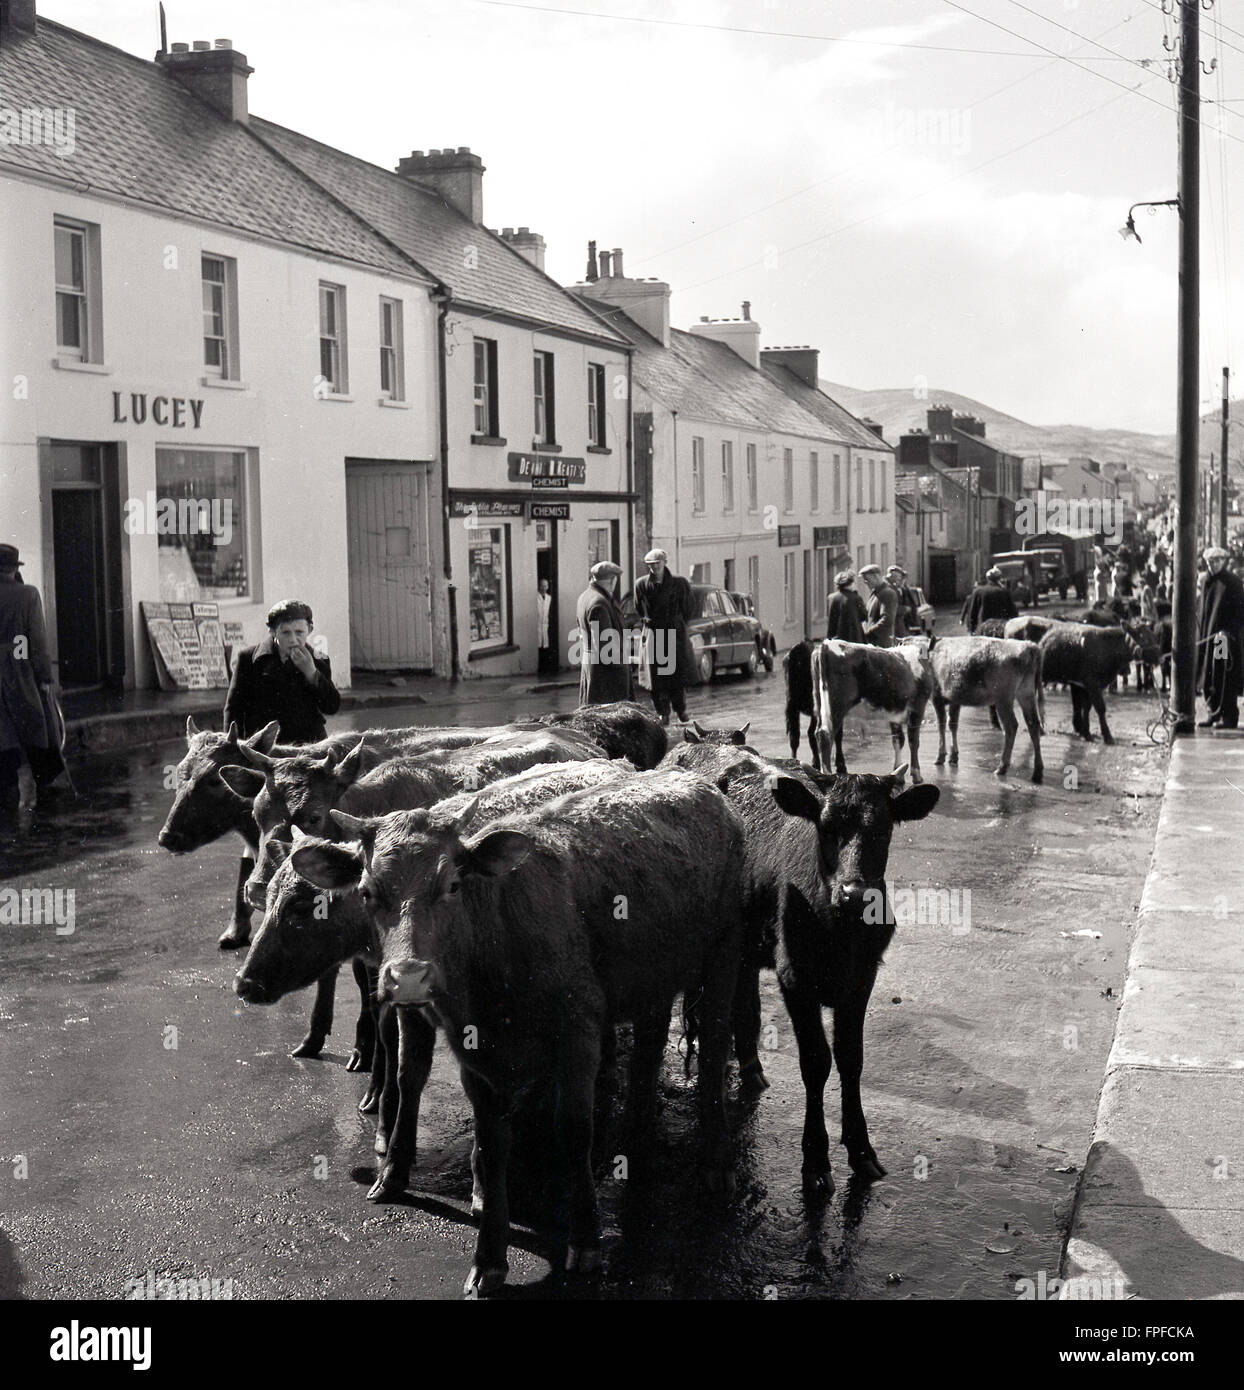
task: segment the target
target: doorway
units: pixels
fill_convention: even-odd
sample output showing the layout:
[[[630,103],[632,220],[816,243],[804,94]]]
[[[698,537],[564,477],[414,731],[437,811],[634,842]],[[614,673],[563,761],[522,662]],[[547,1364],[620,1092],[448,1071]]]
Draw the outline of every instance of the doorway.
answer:
[[[120,688],[124,681],[123,630],[119,542],[120,535],[118,485],[115,452],[110,446],[56,441],[48,445],[47,462],[50,488],[52,633],[59,681],[63,689],[99,687]]]
[[[557,524],[555,520],[536,522],[536,548],[537,590],[540,591],[542,581],[547,581],[550,598],[548,621],[549,644],[547,648],[538,648],[538,672],[554,674],[561,668],[561,649],[558,589]]]

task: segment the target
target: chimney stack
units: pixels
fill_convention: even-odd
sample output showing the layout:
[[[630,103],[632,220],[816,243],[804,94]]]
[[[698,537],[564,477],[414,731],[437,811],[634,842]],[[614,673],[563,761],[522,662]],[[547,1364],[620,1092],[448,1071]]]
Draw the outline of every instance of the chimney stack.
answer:
[[[596,242],[591,239],[588,243],[588,258],[585,279],[586,283],[595,283],[599,277],[597,262]]]
[[[540,270],[544,270],[545,261],[546,243],[542,235],[532,232],[526,226],[516,229],[506,228],[502,230],[500,237]]]
[[[36,0],[0,0],[0,31],[6,34],[35,33],[37,8]]]
[[[750,312],[751,306],[750,301],[743,301],[742,306],[742,317],[744,321],[750,321]]]
[[[445,203],[459,211],[473,223],[480,225],[483,219],[482,180],[485,169],[479,156],[472,153],[468,146],[456,149],[430,150],[426,155],[420,150],[413,151],[411,155],[400,160],[396,172],[440,196]]]
[[[810,388],[819,390],[819,350],[805,345],[796,347],[764,348],[760,354],[762,366],[784,366]],[[750,303],[744,302],[745,322],[750,316]]]
[[[623,249],[599,252],[599,278],[593,279],[590,273],[593,268],[592,251],[596,244],[592,241],[589,245],[589,276],[585,283],[572,287],[574,291],[621,309],[646,332],[668,349],[670,342],[669,307],[671,290],[668,284],[655,280],[629,279],[624,275]]]
[[[170,52],[157,54],[156,60],[171,76],[220,113],[226,119],[244,124],[248,123],[247,78],[254,71],[247,63],[245,55],[233,49],[230,39],[216,39],[215,46],[204,40],[197,40],[189,47],[183,43],[172,44]]]
[[[692,334],[725,344],[753,368],[759,368],[761,355],[759,345],[761,326],[749,318],[713,320],[702,317],[700,322],[692,324],[690,330]],[[750,315],[750,301],[744,306]]]

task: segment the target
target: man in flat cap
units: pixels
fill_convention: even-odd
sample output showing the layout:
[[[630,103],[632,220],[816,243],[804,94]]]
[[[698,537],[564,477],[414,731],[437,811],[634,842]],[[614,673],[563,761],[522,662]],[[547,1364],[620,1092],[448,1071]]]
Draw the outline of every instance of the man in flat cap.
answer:
[[[895,633],[899,600],[898,594],[885,580],[878,565],[870,564],[860,570],[860,577],[868,586],[871,592],[864,629],[864,639],[867,643],[881,647],[891,647],[895,645]]]
[[[637,583],[635,593],[637,611],[652,634],[654,658],[651,667],[653,705],[665,724],[669,723],[671,706],[681,722],[686,723],[685,687],[696,680],[695,665],[686,624],[695,614],[694,596],[687,580],[669,572],[667,552],[657,547],[643,557],[649,573]]]
[[[829,597],[827,616],[827,637],[859,644],[864,644],[864,623],[866,619],[866,612],[863,601],[854,588],[855,574],[849,568],[835,574],[835,591]]]
[[[1002,583],[1002,572],[996,565],[986,572],[984,582],[974,587],[965,603],[961,616],[961,620],[969,633],[975,633],[980,623],[988,619],[1007,619],[1019,616],[1014,600]]]
[[[1229,553],[1220,547],[1211,547],[1204,552],[1207,572],[1200,600],[1197,666],[1197,683],[1204,695],[1208,706],[1207,717],[1199,723],[1201,727],[1237,728],[1239,723],[1238,700],[1244,685],[1244,585],[1228,566]]]
[[[895,590],[899,600],[898,617],[896,623],[896,637],[921,634],[921,629],[916,598],[914,592],[906,585],[907,573],[900,565],[890,565],[886,572],[887,583]]]
[[[59,756],[50,733],[44,696],[50,693],[53,678],[40,597],[37,589],[23,583],[18,572],[22,563],[17,547],[0,544],[0,823],[14,819],[19,805],[19,771],[24,757],[39,780],[51,755]]]
[[[590,567],[590,584],[579,597],[576,610],[580,637],[580,705],[600,704],[629,699],[631,695],[631,677],[625,654],[623,614],[615,596],[617,581],[622,572],[619,566],[610,561],[601,561]]]

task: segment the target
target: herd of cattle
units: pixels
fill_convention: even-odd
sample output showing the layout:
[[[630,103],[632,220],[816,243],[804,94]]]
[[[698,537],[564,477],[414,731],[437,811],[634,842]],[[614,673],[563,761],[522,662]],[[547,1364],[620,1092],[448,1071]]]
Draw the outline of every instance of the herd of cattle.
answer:
[[[799,754],[801,715],[809,717],[808,737],[814,769],[829,768],[831,748],[836,773],[847,773],[841,737],[847,713],[861,701],[889,716],[896,767],[907,738],[913,783],[921,782],[919,759],[920,730],[929,701],[934,705],[939,734],[938,767],[947,762],[946,735],[947,715],[951,733],[950,765],[958,764],[958,720],[961,706],[989,706],[993,723],[1003,731],[1003,747],[996,775],[1008,773],[1017,727],[1014,705],[1020,706],[1033,748],[1032,782],[1044,779],[1040,739],[1044,723],[1044,686],[1058,683],[1070,688],[1074,732],[1091,741],[1090,708],[1096,711],[1104,743],[1114,742],[1106,720],[1105,693],[1135,665],[1138,688],[1153,688],[1152,670],[1170,653],[1150,626],[1125,620],[1108,609],[1094,608],[1068,618],[1028,614],[1008,620],[986,620],[974,635],[939,638],[912,637],[889,649],[834,640],[798,643],[784,658],[787,730],[793,758]]]
[[[930,698],[937,710],[941,764],[948,709],[955,763],[960,706],[992,705],[1006,737],[1000,772],[1006,771],[1014,741],[1018,701],[1031,736],[1038,782],[1044,681],[1071,683],[1079,733],[1087,734],[1087,701],[1094,703],[1107,741],[1102,691],[1144,648],[1122,628],[1054,621],[1039,635],[1028,618],[1015,635],[912,640],[888,650],[835,641],[796,646],[786,659],[788,732],[797,755],[800,712],[811,714],[813,766],[762,757],[746,744],[747,727],[727,734],[690,725],[675,745],[652,710],[619,702],[497,727],[398,728],[335,735],[314,746],[279,746],[274,723],[247,738],[186,727],[188,746],[160,845],[183,854],[236,831],[250,847],[223,946],[251,946],[233,985],[240,998],[257,1005],[315,986],[310,1025],[294,1056],[318,1057],[330,1030],[339,968],[350,962],[361,997],[349,1070],[370,1072],[360,1111],[376,1114],[377,1175],[368,1198],[384,1202],[405,1190],[414,1163],[420,1103],[439,1029],[455,1055],[474,1118],[472,1210],[480,1226],[466,1293],[489,1293],[506,1279],[509,1221],[507,1174],[513,1127],[538,1093],[551,1108],[565,1171],[566,1269],[587,1273],[600,1265],[593,1143],[613,1104],[617,1026],[632,1025],[624,1124],[636,1162],[653,1130],[660,1069],[676,998],[682,994],[684,1030],[698,1048],[697,1091],[707,1187],[732,1188],[724,1080],[732,1041],[742,1089],[756,1094],[767,1086],[758,1052],[761,967],[773,968],[796,1038],[805,1097],[801,1172],[810,1189],[833,1192],[823,1093],[837,1052],[844,1144],[852,1170],[866,1180],[883,1176],[860,1103],[864,1017],[879,964],[895,930],[884,886],[893,825],[926,817],[938,802],[938,788],[920,783],[919,727]],[[862,700],[890,715],[896,766],[890,775],[847,774],[840,744],[846,711]],[[898,763],[907,733],[913,786]],[[832,1053],[821,1019],[832,1008]],[[264,913],[251,943],[251,909]]]

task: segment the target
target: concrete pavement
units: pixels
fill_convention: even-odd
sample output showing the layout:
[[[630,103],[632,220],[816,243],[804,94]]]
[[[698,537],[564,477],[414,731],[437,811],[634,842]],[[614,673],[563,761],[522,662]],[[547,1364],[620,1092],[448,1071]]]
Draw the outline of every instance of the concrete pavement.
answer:
[[[1154,1299],[1244,1299],[1244,737],[1200,732],[1174,743],[1150,869],[1144,890],[1118,1023],[1064,1260],[1063,1277],[1105,1280],[1091,1296]],[[1083,1288],[1061,1296],[1090,1296]]]

